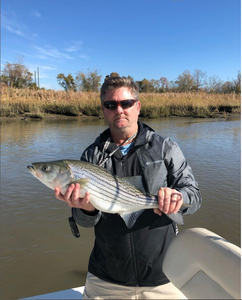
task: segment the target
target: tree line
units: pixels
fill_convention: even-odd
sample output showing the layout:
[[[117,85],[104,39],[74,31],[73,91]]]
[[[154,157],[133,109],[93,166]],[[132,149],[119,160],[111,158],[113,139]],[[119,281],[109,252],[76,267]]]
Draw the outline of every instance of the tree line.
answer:
[[[161,77],[160,79],[153,79],[149,80],[145,78],[140,81],[136,81],[139,87],[140,93],[154,93],[175,92],[179,93],[184,92],[201,92],[201,91],[209,93],[241,93],[241,74],[239,70],[236,78],[228,81],[223,81],[216,75],[208,77],[206,73],[196,68],[192,73],[187,69],[174,80],[170,81],[165,77]],[[72,74],[64,75],[63,73],[59,73],[56,78],[59,85],[66,91],[76,91],[99,92],[101,85],[101,81],[102,77],[97,70],[91,71],[89,70],[85,72],[81,71],[77,72],[74,78]],[[18,63],[11,63],[7,62],[1,72],[1,85],[6,85],[10,87],[21,88],[39,89],[34,81],[33,75],[23,63],[23,57],[20,58]],[[117,76],[121,76],[117,73],[113,71],[110,75],[106,75],[105,80],[110,77]]]

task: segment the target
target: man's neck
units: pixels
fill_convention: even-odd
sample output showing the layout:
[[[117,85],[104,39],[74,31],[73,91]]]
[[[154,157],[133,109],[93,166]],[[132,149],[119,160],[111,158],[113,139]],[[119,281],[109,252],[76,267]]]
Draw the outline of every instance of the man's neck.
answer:
[[[126,131],[111,131],[111,136],[113,140],[116,144],[117,145],[122,145],[120,144],[126,145],[132,142],[136,136],[136,134],[138,130],[138,126],[132,130]],[[132,138],[132,139],[129,140],[129,138]],[[133,136],[134,136],[133,139],[132,136]],[[127,141],[127,143],[124,142]]]

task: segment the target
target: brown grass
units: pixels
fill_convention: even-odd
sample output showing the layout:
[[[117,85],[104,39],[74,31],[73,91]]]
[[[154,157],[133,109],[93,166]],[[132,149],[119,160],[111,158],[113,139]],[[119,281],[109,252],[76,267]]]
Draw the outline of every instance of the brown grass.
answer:
[[[28,113],[34,116],[42,116],[50,113],[76,116],[84,114],[90,116],[101,116],[101,109],[99,97],[99,93],[87,92],[71,92],[47,90],[38,90],[1,88],[1,116],[8,117],[22,115]],[[240,112],[241,103],[240,100],[240,94],[218,94],[196,93],[169,93],[157,94],[153,93],[149,94],[144,93],[140,95],[140,100],[142,105],[141,116],[153,118],[168,116],[212,117],[217,113],[229,113]]]

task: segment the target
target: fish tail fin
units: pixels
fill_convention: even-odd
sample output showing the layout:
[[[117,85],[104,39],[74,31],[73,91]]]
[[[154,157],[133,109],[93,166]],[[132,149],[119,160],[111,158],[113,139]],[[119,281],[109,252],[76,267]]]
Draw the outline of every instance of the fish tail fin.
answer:
[[[167,217],[168,217],[177,224],[180,225],[184,225],[184,221],[182,212],[180,211],[179,210],[176,214],[174,213],[167,215]]]

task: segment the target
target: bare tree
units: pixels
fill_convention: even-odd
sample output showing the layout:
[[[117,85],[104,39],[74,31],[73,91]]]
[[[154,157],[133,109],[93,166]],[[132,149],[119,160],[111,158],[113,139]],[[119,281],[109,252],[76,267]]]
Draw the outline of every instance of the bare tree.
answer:
[[[4,64],[4,68],[1,73],[1,77],[5,79],[5,83],[7,81],[9,86],[11,87],[15,87],[19,88],[31,86],[33,77],[32,79],[33,74],[27,69],[23,63],[24,59],[24,57],[23,56],[19,56],[18,63],[12,63],[6,62],[6,64]]]
[[[233,79],[234,91],[237,93],[241,93],[241,73],[242,72],[238,71],[237,77],[234,81]]]
[[[218,93],[220,93],[222,90],[223,81],[218,77],[220,76],[214,75],[210,77],[209,77],[208,81],[206,85],[206,88],[207,92]]]
[[[195,69],[193,75],[194,84],[197,91],[198,92],[201,87],[205,86],[206,82],[206,72],[202,72],[201,70],[197,69]]]
[[[152,87],[154,93],[155,91],[156,93],[159,92],[161,85],[159,80],[151,79],[150,81],[151,85],[153,88]]]
[[[160,81],[160,92],[168,91],[169,87],[169,82],[166,77],[161,77],[159,81]]]

